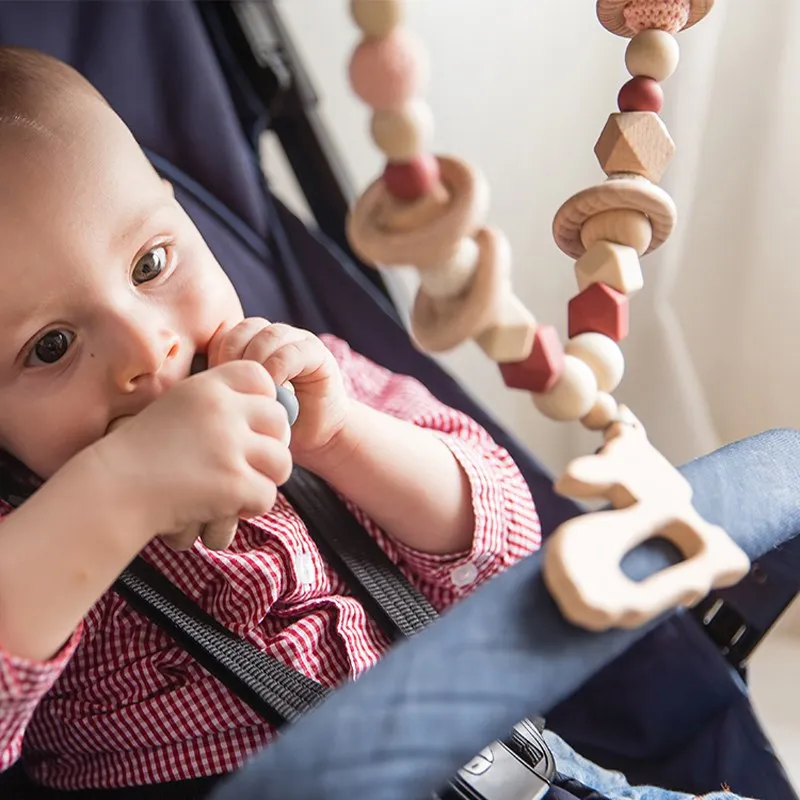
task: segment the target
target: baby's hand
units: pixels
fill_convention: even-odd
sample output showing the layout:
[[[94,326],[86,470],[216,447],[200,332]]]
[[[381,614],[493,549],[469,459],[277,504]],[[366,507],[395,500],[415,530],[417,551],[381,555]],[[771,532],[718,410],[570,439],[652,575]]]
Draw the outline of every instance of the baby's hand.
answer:
[[[263,365],[278,386],[290,381],[294,388],[299,405],[299,415],[292,429],[290,448],[295,461],[301,465],[311,466],[316,455],[324,451],[334,440],[345,424],[349,403],[338,366],[331,352],[318,337],[307,331],[280,323],[272,324],[261,318],[249,318],[230,329],[219,332],[209,344],[208,356],[209,368],[235,360],[253,360]]]
[[[256,364],[237,360],[184,380],[133,418],[127,420],[95,445],[126,492],[134,488],[155,535],[194,531],[207,522],[266,514],[272,507],[277,495],[277,487],[286,481],[291,473],[292,459],[288,449],[288,421],[284,410],[275,399],[276,387],[266,370]],[[191,541],[180,543],[189,547]]]

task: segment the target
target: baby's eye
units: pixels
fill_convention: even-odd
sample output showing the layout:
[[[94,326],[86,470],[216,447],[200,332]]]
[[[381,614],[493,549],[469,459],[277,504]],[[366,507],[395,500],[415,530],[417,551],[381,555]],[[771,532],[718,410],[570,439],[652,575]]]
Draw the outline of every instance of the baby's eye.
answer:
[[[26,366],[38,366],[44,364],[51,364],[60,360],[66,353],[69,347],[74,340],[75,334],[68,330],[56,329],[46,333],[35,343],[26,361]]]
[[[158,276],[167,267],[167,253],[165,247],[159,246],[149,251],[142,256],[135,265],[132,274],[132,281],[137,285],[148,282]]]

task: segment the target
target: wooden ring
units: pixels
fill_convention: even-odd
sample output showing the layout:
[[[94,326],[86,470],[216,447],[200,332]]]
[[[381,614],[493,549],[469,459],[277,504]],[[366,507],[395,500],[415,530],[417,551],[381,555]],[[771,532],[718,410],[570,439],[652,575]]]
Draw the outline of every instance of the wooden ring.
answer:
[[[391,230],[391,210],[396,207],[398,213],[408,217],[409,203],[401,204],[388,192],[381,178],[371,184],[352,209],[347,219],[347,235],[352,247],[363,260],[375,266],[399,266],[432,267],[447,261],[463,237],[471,237],[483,221],[489,208],[489,187],[482,174],[462,160],[448,157],[438,157],[440,180],[447,194],[446,202],[429,204],[430,213],[421,215],[420,224],[411,230]],[[427,200],[423,198],[417,203],[424,204]]]
[[[597,0],[596,9],[599,22],[611,33],[631,39],[637,32],[628,26],[625,19],[624,10],[630,4],[631,0]],[[714,0],[691,0],[690,10],[688,19],[682,30],[685,30],[701,21],[711,10],[714,4]]]
[[[647,215],[652,227],[652,240],[646,253],[652,252],[669,238],[677,220],[677,209],[670,195],[658,186],[644,178],[628,175],[611,178],[604,183],[579,192],[564,203],[558,211],[553,221],[553,235],[557,245],[563,252],[572,258],[578,259],[587,251],[581,240],[581,227],[591,217],[602,212],[612,210],[635,210]]]
[[[452,298],[431,298],[421,288],[417,293],[411,315],[411,326],[412,338],[419,349],[429,352],[443,352],[453,349],[461,343],[477,336],[489,327],[497,317],[503,300],[503,287],[510,270],[511,250],[508,240],[503,234],[493,228],[481,228],[475,236],[480,252],[477,266],[470,284],[464,293]]]

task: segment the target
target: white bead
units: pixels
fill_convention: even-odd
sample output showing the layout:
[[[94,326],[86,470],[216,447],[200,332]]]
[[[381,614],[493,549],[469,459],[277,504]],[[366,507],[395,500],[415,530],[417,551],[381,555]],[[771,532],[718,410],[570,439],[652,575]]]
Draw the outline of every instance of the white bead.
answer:
[[[350,9],[353,20],[366,36],[378,38],[388,36],[403,20],[403,7],[402,0],[351,0]]]
[[[440,266],[420,271],[420,279],[421,287],[429,297],[436,298],[455,297],[462,293],[468,286],[476,269],[480,255],[480,249],[475,239],[466,237],[461,239],[452,257],[446,262]]]
[[[605,430],[616,418],[618,410],[618,405],[615,399],[611,395],[604,392],[598,392],[595,404],[589,414],[581,418],[581,422],[587,429],[595,431]]]
[[[400,109],[378,110],[373,113],[370,130],[373,140],[378,148],[386,155],[389,160],[403,162],[408,161],[428,150],[433,136],[435,123],[433,113],[428,103],[421,99],[416,98],[411,100]]]
[[[608,393],[613,392],[619,385],[624,375],[625,364],[623,354],[619,346],[613,339],[600,333],[588,332],[576,336],[569,340],[565,347],[565,352],[580,359],[591,368],[596,378],[599,390]]]
[[[631,75],[648,77],[660,82],[667,80],[677,69],[680,57],[680,49],[676,38],[668,32],[656,29],[649,29],[641,31],[632,38],[627,47],[625,57],[626,67]]]
[[[552,389],[547,394],[533,394],[534,403],[539,411],[548,418],[559,421],[579,420],[587,415],[595,404],[598,388],[594,373],[583,361],[570,355],[565,355],[562,375]]]

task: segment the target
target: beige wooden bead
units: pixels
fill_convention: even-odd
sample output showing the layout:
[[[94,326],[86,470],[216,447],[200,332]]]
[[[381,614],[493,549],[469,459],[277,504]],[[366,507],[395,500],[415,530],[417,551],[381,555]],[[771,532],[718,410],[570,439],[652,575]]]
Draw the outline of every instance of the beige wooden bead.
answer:
[[[675,144],[659,115],[651,111],[631,111],[611,114],[595,146],[594,151],[603,171],[609,176],[621,173],[637,174],[654,183],[660,182],[676,151]]]
[[[618,404],[614,397],[602,391],[598,393],[595,404],[589,414],[581,418],[581,422],[588,430],[597,431],[603,431],[616,420],[618,409]]]
[[[590,246],[585,253],[575,264],[576,281],[581,292],[596,283],[603,283],[628,296],[632,296],[643,288],[643,276],[638,253],[633,247],[603,240],[599,240]]]
[[[618,344],[608,336],[595,332],[587,332],[576,336],[569,340],[565,347],[565,353],[580,359],[591,368],[597,381],[598,388],[603,392],[612,392],[617,388],[623,377],[625,368],[624,356]]]
[[[351,16],[356,24],[366,36],[376,38],[388,36],[403,20],[403,0],[351,0],[350,6]]]
[[[668,32],[656,29],[648,29],[641,31],[631,39],[626,50],[625,59],[626,67],[632,76],[644,76],[662,82],[672,76],[678,67],[680,56],[680,47],[675,37]]]
[[[477,267],[480,256],[480,247],[473,237],[465,237],[460,240],[452,257],[439,266],[420,270],[420,284],[424,292],[431,298],[441,298],[457,296],[465,290],[469,284]]]
[[[627,209],[614,209],[601,212],[587,219],[580,230],[580,238],[583,245],[587,250],[599,240],[603,240],[625,245],[633,248],[640,256],[647,252],[652,240],[652,226],[646,215],[638,211]]]
[[[537,325],[534,316],[512,292],[509,286],[504,296],[496,318],[490,327],[476,337],[476,342],[488,357],[498,363],[523,361],[531,354]]]
[[[584,417],[591,411],[595,404],[598,390],[596,378],[590,367],[578,358],[565,354],[562,374],[557,382],[549,392],[544,394],[533,394],[534,403],[539,411],[548,418],[559,421],[567,421],[578,420]]]
[[[408,161],[428,149],[433,136],[434,126],[434,119],[431,107],[423,100],[419,98],[412,100],[399,110],[378,110],[373,114],[371,122],[371,135],[376,145],[391,161]]]

